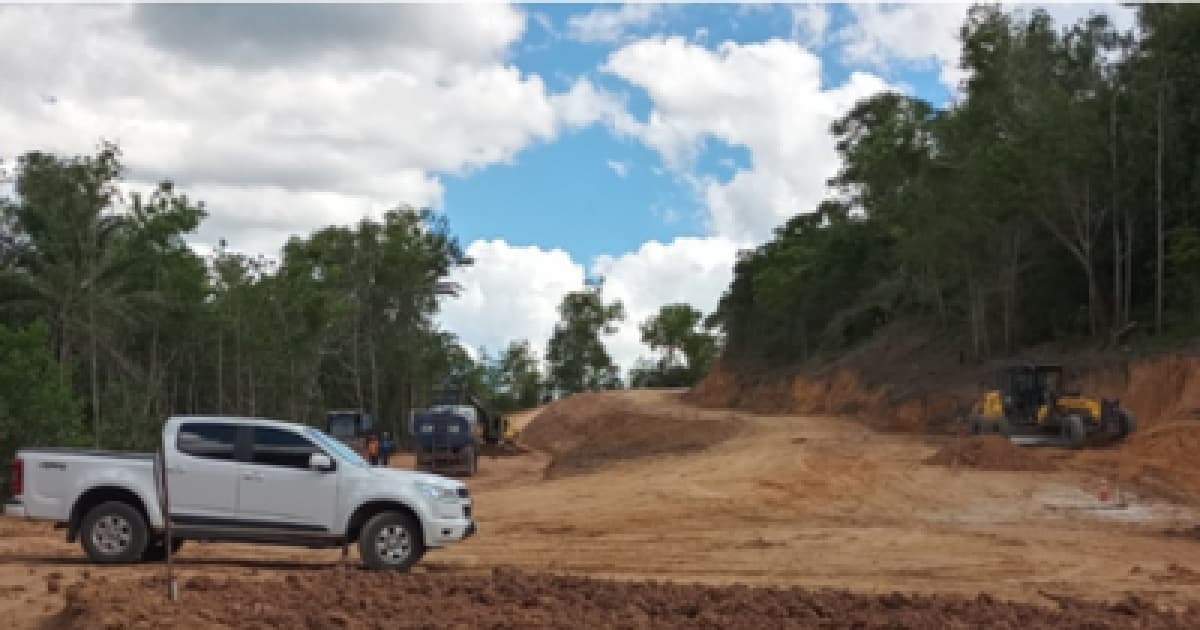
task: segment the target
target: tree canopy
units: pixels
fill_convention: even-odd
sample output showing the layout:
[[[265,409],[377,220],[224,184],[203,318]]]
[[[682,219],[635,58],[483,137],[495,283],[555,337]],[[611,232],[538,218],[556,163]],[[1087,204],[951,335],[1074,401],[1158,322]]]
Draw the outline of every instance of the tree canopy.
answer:
[[[1196,222],[1200,214],[1200,111],[1193,102],[1200,78],[1200,9],[1192,5],[1142,5],[1137,33],[1118,33],[1103,14],[1072,25],[1056,26],[1043,10],[1017,15],[992,6],[973,6],[961,31],[966,79],[958,99],[944,109],[904,94],[886,93],[863,100],[830,126],[843,166],[830,182],[838,195],[776,229],[773,240],[740,256],[714,319],[727,331],[727,357],[768,365],[795,363],[824,352],[836,354],[898,318],[923,323],[961,341],[964,353],[981,359],[1045,341],[1071,339],[1109,344],[1134,333],[1200,332],[1200,248]]]

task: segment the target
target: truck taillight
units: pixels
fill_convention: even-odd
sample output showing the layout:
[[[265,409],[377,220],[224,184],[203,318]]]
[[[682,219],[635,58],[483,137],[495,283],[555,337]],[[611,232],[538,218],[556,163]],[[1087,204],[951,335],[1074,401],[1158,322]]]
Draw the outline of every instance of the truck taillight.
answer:
[[[11,492],[13,496],[19,496],[23,494],[23,462],[19,457],[13,461],[11,479]]]

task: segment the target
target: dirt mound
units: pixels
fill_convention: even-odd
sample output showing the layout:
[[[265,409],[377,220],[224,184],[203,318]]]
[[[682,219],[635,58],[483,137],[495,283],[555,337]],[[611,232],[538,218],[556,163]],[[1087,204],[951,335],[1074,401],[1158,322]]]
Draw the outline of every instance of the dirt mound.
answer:
[[[1052,462],[1033,451],[1013,444],[1005,437],[998,435],[986,435],[952,440],[924,461],[928,464],[950,466],[959,466],[984,470],[1003,471],[1048,471],[1057,468]]]
[[[1196,455],[1200,450],[1200,424],[1192,420],[1160,424],[1134,434],[1124,447],[1108,453],[1097,453],[1083,460],[1083,464],[1109,477],[1138,488],[1145,492],[1183,503],[1200,503],[1200,459]]]
[[[113,581],[100,578],[70,587],[57,625],[64,628],[365,628],[516,627],[735,628],[802,627],[842,628],[933,628],[990,627],[1051,628],[1162,628],[1199,627],[1200,610],[1169,614],[1133,597],[1111,605],[1056,597],[1056,608],[1006,602],[984,595],[973,598],[898,594],[868,595],[837,591],[603,581],[496,569],[485,577],[448,574],[384,574],[342,569],[290,575],[280,581],[198,577],[182,580],[180,601],[166,603],[160,579]]]
[[[551,477],[591,470],[607,462],[653,455],[698,451],[730,438],[739,431],[742,423],[725,417],[715,418],[694,410],[684,412],[650,415],[620,395],[609,393],[583,393],[552,403],[536,416],[522,432],[522,440],[526,445],[548,453],[553,457],[546,473]]]

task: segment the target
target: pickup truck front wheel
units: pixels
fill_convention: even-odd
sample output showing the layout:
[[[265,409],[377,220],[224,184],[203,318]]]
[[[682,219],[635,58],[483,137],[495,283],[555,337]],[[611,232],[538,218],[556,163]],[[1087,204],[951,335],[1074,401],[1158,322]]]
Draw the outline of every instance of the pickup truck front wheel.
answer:
[[[422,557],[425,550],[421,528],[414,518],[405,513],[388,511],[375,515],[363,527],[359,540],[359,552],[365,566],[370,569],[404,571],[408,569]]]
[[[124,502],[110,501],[99,505],[88,512],[82,521],[81,540],[84,550],[93,562],[104,564],[129,563],[140,561],[147,546],[148,538],[148,528],[144,518],[138,510]]]

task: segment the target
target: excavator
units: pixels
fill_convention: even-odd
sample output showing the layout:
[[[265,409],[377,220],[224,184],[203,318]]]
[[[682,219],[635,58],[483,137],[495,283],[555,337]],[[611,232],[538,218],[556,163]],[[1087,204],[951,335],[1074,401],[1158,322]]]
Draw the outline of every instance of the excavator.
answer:
[[[1121,407],[1118,400],[1089,397],[1063,387],[1063,370],[1060,365],[1045,363],[1009,365],[999,372],[999,387],[984,391],[974,405],[968,421],[970,431],[975,434],[1004,434],[1016,445],[1053,445],[1076,449],[1098,442],[1108,442],[1124,439],[1136,430],[1136,419],[1129,410]]]

